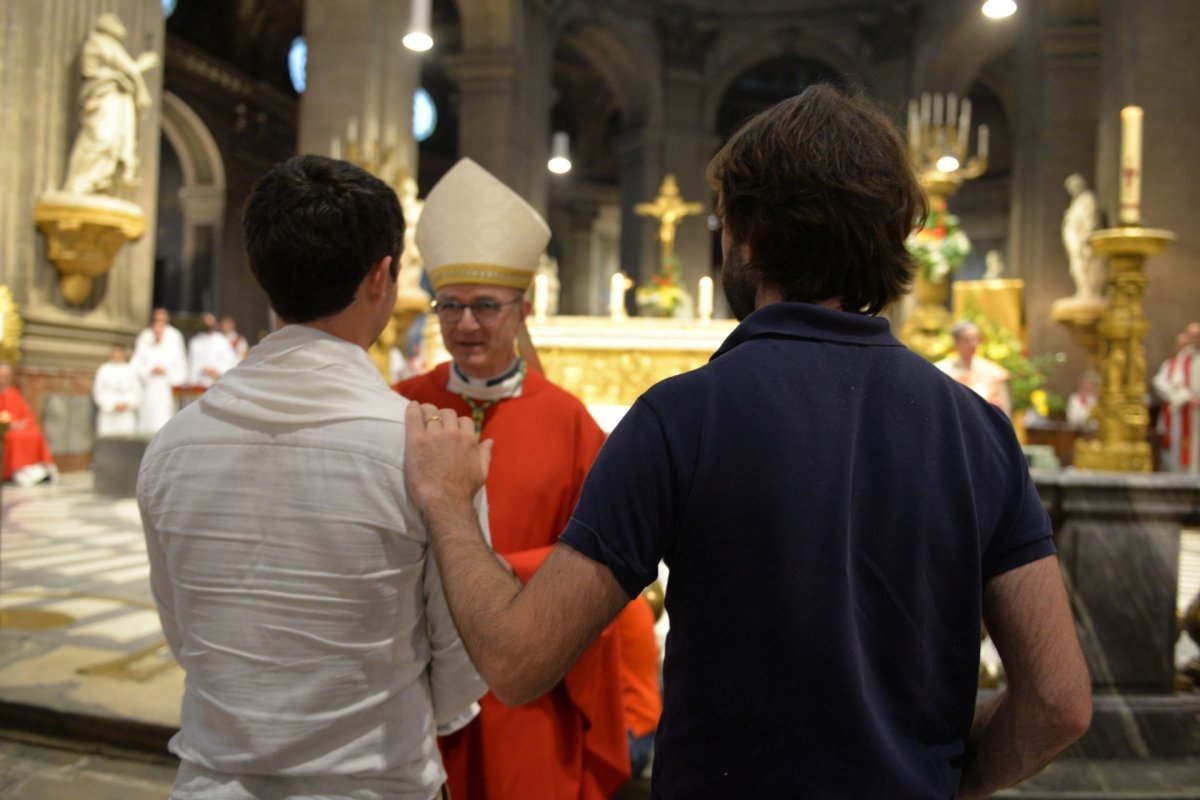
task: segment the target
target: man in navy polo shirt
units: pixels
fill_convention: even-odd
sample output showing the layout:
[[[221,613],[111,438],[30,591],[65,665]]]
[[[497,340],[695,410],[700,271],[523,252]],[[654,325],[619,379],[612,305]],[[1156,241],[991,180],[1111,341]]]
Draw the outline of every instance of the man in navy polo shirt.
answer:
[[[877,313],[907,290],[914,269],[903,241],[926,207],[902,141],[887,118],[867,101],[818,85],[758,115],[733,136],[708,167],[722,219],[725,293],[741,324],[705,367],[655,385],[636,402],[600,452],[560,542],[527,587],[521,588],[487,552],[469,503],[486,471],[491,445],[475,445],[471,421],[431,406],[410,406],[406,480],[426,514],[453,615],[475,664],[500,699],[518,704],[554,685],[575,656],[654,576],[660,558],[671,568],[664,708],[655,749],[654,797],[969,798],[982,796],[1031,775],[1086,730],[1090,719],[1090,687],[1051,540],[1051,530],[1009,422],[1002,413],[900,344]],[[1007,670],[1007,690],[975,712],[980,617],[985,619]]]

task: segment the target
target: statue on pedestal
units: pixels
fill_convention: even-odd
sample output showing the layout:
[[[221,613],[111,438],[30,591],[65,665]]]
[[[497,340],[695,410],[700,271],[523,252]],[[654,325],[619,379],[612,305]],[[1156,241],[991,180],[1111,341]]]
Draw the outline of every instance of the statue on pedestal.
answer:
[[[142,74],[159,64],[157,54],[149,50],[133,59],[124,47],[126,29],[116,14],[106,13],[98,17],[84,45],[81,58],[83,83],[80,92],[80,127],[71,152],[63,189],[67,193],[94,194],[111,193],[117,184],[133,185],[137,183],[139,166],[137,126],[139,113],[151,107],[152,100]]]
[[[1097,300],[1103,295],[1106,276],[1103,263],[1094,254],[1089,238],[1099,226],[1096,198],[1092,191],[1088,189],[1084,178],[1076,173],[1067,177],[1064,185],[1072,199],[1063,216],[1061,236],[1068,260],[1071,275],[1076,287],[1075,299],[1084,300]]]
[[[146,213],[134,203],[112,196],[120,186],[136,185],[139,165],[137,128],[139,111],[147,110],[153,102],[142,73],[158,65],[158,54],[148,51],[133,59],[122,44],[127,31],[115,13],[100,14],[84,45],[81,57],[80,128],[70,155],[63,191],[43,194],[34,209],[34,221],[47,239],[47,256],[60,272],[60,288],[66,305],[82,306],[92,294],[94,280],[108,272],[118,251],[127,242],[141,238],[147,226]]]

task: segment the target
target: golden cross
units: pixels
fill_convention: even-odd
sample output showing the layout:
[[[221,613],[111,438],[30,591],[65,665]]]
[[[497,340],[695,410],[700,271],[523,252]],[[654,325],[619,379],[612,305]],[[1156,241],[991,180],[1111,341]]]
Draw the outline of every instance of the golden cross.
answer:
[[[674,174],[667,174],[664,178],[658,195],[653,202],[636,204],[634,209],[637,214],[656,218],[660,221],[659,236],[664,261],[674,254],[675,230],[682,218],[688,215],[702,213],[706,207],[698,202],[684,202],[681,197]]]

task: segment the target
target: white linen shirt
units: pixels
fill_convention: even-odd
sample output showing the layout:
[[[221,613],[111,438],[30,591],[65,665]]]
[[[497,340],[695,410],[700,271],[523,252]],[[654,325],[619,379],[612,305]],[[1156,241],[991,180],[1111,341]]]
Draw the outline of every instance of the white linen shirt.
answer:
[[[405,400],[390,390],[362,348],[307,326],[289,325],[269,336],[211,389],[173,418],[149,446],[140,468],[138,493],[151,567],[152,587],[167,641],[186,674],[181,729],[169,745],[182,762],[173,798],[282,797],[431,798],[445,779],[434,737],[435,725],[454,719],[486,691],[453,627],[423,524],[406,497],[403,469]]]

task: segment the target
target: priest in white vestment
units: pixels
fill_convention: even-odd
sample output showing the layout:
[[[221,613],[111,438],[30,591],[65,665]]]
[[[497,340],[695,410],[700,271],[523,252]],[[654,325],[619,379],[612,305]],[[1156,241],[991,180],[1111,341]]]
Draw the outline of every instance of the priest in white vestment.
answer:
[[[217,319],[213,313],[204,313],[203,318],[207,330],[197,334],[190,340],[188,349],[189,371],[189,383],[194,386],[209,387],[227,371],[239,362],[229,338],[218,329]]]
[[[976,351],[982,339],[978,327],[968,321],[961,321],[952,326],[951,331],[955,341],[955,353],[937,362],[936,366],[949,376],[970,388],[985,399],[1011,416],[1012,404],[1009,384],[1010,374],[1007,369],[979,355]]]
[[[187,355],[182,333],[168,323],[169,318],[165,309],[156,309],[150,328],[139,333],[132,361],[143,381],[143,395],[139,417],[140,432],[153,436],[173,416],[177,407],[173,391],[174,387],[183,385],[187,380],[188,364]]]
[[[126,348],[121,345],[113,345],[109,361],[100,366],[94,378],[92,395],[98,410],[96,420],[96,437],[136,435],[139,431],[138,414],[144,396],[141,376],[136,366],[129,362]]]
[[[1194,474],[1200,474],[1200,323],[1190,323],[1182,336],[1182,348],[1162,364],[1152,381],[1155,392],[1163,402],[1160,418],[1160,428],[1163,434],[1164,446],[1161,464],[1166,471]]]

